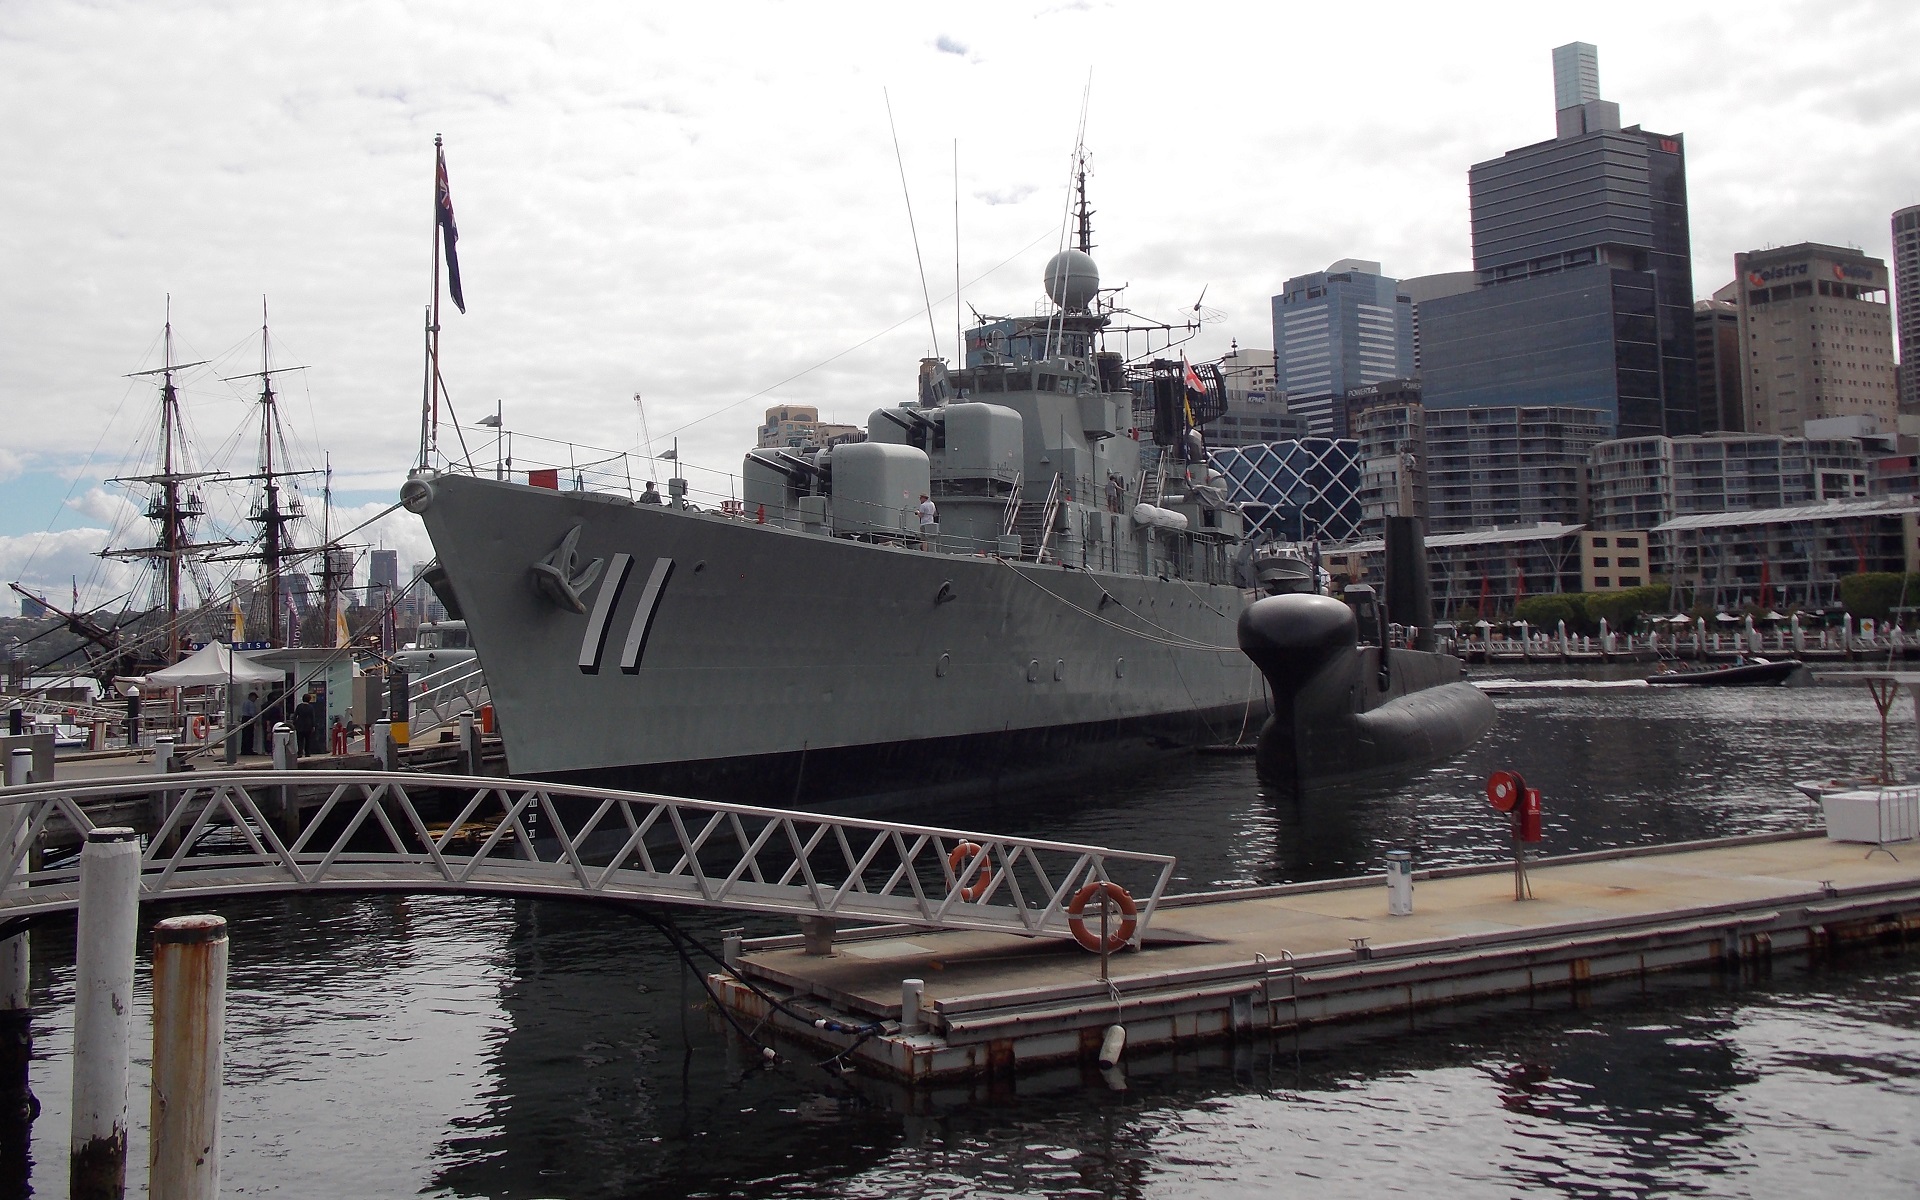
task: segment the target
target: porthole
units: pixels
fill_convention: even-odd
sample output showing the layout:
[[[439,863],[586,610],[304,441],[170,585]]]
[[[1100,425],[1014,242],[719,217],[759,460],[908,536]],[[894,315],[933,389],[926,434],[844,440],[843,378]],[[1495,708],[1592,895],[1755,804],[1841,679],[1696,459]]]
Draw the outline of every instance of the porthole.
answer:
[[[937,661],[936,668],[936,675],[939,677],[945,677],[948,673],[950,666],[950,653],[943,652]]]
[[[1126,661],[1124,657],[1116,658],[1115,673],[1116,678],[1124,678],[1126,671]]]
[[[1065,669],[1064,659],[1056,660],[1053,676],[1055,681],[1061,681],[1064,679]]]
[[[1027,680],[1030,682],[1037,682],[1040,674],[1040,662],[1037,658],[1030,661],[1027,671]]]

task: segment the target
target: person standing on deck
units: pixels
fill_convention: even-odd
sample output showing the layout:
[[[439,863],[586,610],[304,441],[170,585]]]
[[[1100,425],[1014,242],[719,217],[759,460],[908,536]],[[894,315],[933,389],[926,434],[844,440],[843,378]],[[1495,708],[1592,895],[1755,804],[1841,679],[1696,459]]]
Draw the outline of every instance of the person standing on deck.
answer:
[[[257,719],[260,710],[258,692],[250,690],[241,706],[239,715],[242,722],[240,754],[252,756],[255,752]]]
[[[296,737],[296,746],[301,757],[316,753],[318,722],[314,693],[308,692],[294,708],[292,722]]]
[[[917,509],[919,521],[921,542],[919,547],[923,550],[928,550],[937,532],[937,510],[929,495],[924,493],[920,497],[920,502]]]

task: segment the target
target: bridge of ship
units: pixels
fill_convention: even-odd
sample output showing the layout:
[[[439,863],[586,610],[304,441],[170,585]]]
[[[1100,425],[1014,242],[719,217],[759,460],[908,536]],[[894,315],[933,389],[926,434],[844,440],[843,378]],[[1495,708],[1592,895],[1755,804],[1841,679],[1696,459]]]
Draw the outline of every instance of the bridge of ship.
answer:
[[[529,781],[406,773],[258,771],[187,773],[0,788],[0,852],[10,848],[0,880],[0,927],[76,908],[78,900],[78,855],[52,861],[32,850],[63,823],[82,836],[95,825],[89,810],[148,800],[156,817],[142,853],[141,900],[158,901],[336,890],[471,893],[691,906],[850,923],[896,923],[927,928],[992,931],[1034,937],[1067,936],[1072,899],[1092,882],[1116,882],[1138,901],[1141,937],[1172,876],[1174,858],[1083,845]],[[282,836],[297,787],[305,819]]]

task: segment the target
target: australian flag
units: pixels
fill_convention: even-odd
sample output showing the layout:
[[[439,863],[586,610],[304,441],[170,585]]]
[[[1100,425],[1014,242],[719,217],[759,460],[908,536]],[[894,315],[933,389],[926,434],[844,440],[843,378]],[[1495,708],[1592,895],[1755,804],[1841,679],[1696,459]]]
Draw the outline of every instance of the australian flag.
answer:
[[[449,292],[460,312],[464,314],[465,310],[456,246],[458,234],[450,196],[450,191],[443,150],[437,149],[437,183],[436,198],[437,220],[442,235],[448,272]]]

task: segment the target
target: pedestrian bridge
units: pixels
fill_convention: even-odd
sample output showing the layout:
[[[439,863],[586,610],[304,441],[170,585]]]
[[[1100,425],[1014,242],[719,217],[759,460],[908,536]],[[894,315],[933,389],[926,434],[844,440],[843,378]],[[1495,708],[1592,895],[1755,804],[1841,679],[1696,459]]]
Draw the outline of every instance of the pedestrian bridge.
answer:
[[[97,813],[151,812],[142,859],[141,901],[170,901],[315,891],[449,892],[680,905],[833,921],[989,931],[1036,937],[1069,936],[1068,909],[1078,892],[1102,881],[1117,883],[1138,900],[1138,944],[1172,876],[1173,857],[1072,844],[618,791],[493,778],[378,772],[208,771],[0,788],[0,852],[11,846],[0,882],[0,932],[17,921],[77,907],[79,855],[55,859],[32,848],[84,836]],[[298,829],[287,828],[289,812],[305,813]]]

